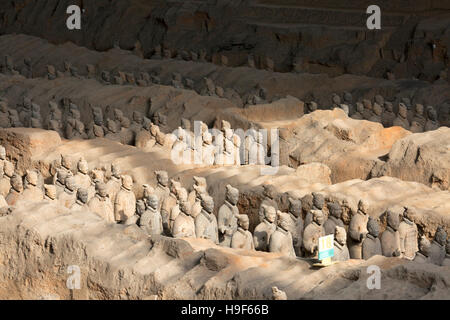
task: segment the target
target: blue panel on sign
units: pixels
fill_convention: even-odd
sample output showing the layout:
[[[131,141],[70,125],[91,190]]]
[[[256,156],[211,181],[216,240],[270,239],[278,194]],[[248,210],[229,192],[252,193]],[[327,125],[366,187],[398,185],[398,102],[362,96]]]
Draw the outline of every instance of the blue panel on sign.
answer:
[[[319,253],[318,259],[321,260],[326,259],[324,258],[329,258],[334,256],[334,248],[331,248],[331,249],[320,252]]]

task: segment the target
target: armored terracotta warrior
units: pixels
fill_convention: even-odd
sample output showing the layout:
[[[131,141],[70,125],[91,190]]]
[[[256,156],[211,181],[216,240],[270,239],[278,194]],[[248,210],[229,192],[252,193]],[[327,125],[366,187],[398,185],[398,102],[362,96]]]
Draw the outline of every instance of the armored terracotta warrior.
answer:
[[[400,250],[403,257],[409,260],[413,260],[418,249],[418,230],[416,224],[412,221],[412,217],[413,217],[415,213],[413,208],[406,208],[403,214],[402,221],[399,225],[398,230],[400,238]]]
[[[161,235],[163,232],[162,218],[158,208],[159,206],[159,200],[157,194],[153,194],[146,197],[146,210],[141,216],[139,220],[139,224],[140,228],[147,232],[150,235]]]
[[[363,101],[362,101],[364,106],[363,117],[366,120],[368,120],[374,116],[373,107],[372,102],[371,101],[367,99],[363,99]]]
[[[217,219],[213,213],[214,207],[214,202],[212,197],[206,195],[202,199],[202,209],[201,213],[197,216],[195,220],[196,234],[197,238],[203,238],[211,240],[213,243],[218,244],[218,234]]]
[[[398,230],[399,224],[399,215],[391,210],[386,210],[387,218],[387,226],[385,231],[381,234],[380,238],[382,250],[383,255],[387,257],[400,257],[401,255],[400,238]]]
[[[346,232],[344,227],[337,226],[335,227],[334,238],[334,256],[332,257],[332,261],[345,261],[350,259],[349,251],[347,245],[346,246],[347,239]]]
[[[302,256],[303,229],[304,229],[302,214],[302,204],[300,200],[289,198],[289,206],[288,213],[291,219],[289,221],[289,230],[293,238],[293,243],[296,256]]]
[[[133,181],[130,175],[123,175],[121,178],[121,188],[117,194],[114,203],[114,208],[115,220],[120,223],[124,222],[130,217],[134,215],[136,210],[136,198],[132,190],[133,185]]]
[[[411,122],[411,124],[410,131],[414,133],[420,133],[424,131],[426,120],[423,114],[424,112],[424,108],[422,104],[416,104],[415,113],[415,115]]]
[[[196,238],[195,229],[195,223],[193,219],[190,214],[190,203],[186,200],[182,200],[184,201],[180,201],[179,206],[180,211],[174,222],[172,229],[172,234],[174,238]]]
[[[249,219],[247,215],[241,214],[238,218],[238,226],[237,230],[233,235],[231,239],[231,243],[230,244],[231,248],[241,249],[248,250],[254,250],[254,244],[252,234],[248,231],[249,225]]]
[[[402,103],[400,103],[399,106],[398,114],[394,121],[393,122],[393,126],[398,126],[402,127],[407,130],[411,129],[410,128],[410,125],[408,120],[407,117],[407,113],[408,111],[406,106]]]
[[[147,118],[145,118],[143,122],[142,129],[136,134],[135,141],[135,145],[136,147],[145,151],[149,151],[153,147],[156,142],[156,141],[153,137],[150,132],[150,129],[152,125],[151,121]]]
[[[172,208],[176,206],[178,201],[177,190],[181,188],[181,186],[179,182],[174,180],[170,180],[170,192],[169,194],[164,200],[161,207],[161,215],[162,217],[164,230],[165,234],[170,235],[170,216],[172,209]]]
[[[107,183],[106,182],[107,191],[112,203],[114,203],[117,195],[120,189],[122,184],[121,179],[121,172],[120,165],[117,163],[112,163],[111,166],[111,176]]]
[[[439,123],[437,119],[437,113],[435,109],[431,106],[429,106],[428,105],[427,110],[428,119],[425,125],[424,131],[430,131],[435,130],[439,128]]]
[[[59,194],[58,199],[58,203],[62,206],[69,208],[76,202],[77,188],[75,180],[76,179],[72,176],[66,178],[65,183],[65,187],[63,191]]]
[[[146,209],[146,205],[144,200],[137,200],[136,203],[136,210],[135,214],[127,218],[127,219],[123,224],[127,226],[132,225],[136,225],[138,222],[140,218],[145,211]]]
[[[382,107],[377,103],[374,103],[373,108],[374,115],[369,119],[368,119],[369,121],[381,123],[382,122],[381,118],[383,111]]]
[[[368,232],[367,237],[363,240],[362,251],[362,258],[366,260],[370,259],[373,255],[382,255],[381,243],[379,237],[379,225],[376,219],[369,218],[367,225]]]
[[[349,224],[348,233],[349,237],[348,244],[351,259],[362,259],[362,244],[368,232],[367,230],[368,214],[368,205],[364,200],[360,200],[358,204],[358,210],[352,217]]]
[[[343,227],[344,227],[344,223],[341,219],[342,213],[342,209],[340,205],[337,203],[331,202],[327,204],[327,206],[330,214],[329,215],[328,219],[325,221],[324,226],[325,231],[326,235],[333,234],[335,233],[335,230],[336,226]]]
[[[419,263],[431,263],[430,259],[429,258],[430,253],[431,245],[430,241],[424,236],[423,235],[420,239],[419,244],[419,252],[417,252],[415,257],[413,261]]]
[[[433,240],[430,246],[430,251],[429,258],[431,263],[438,265],[442,265],[443,262],[445,258],[446,253],[446,249],[445,249],[447,234],[444,228],[440,226],[439,225],[436,232]]]
[[[363,120],[364,118],[363,114],[364,112],[364,106],[361,102],[357,102],[356,105],[356,111],[351,117],[352,119],[357,120]]]
[[[206,191],[207,187],[207,183],[205,178],[203,177],[195,176],[193,177],[194,183],[193,187],[194,186],[198,186],[203,187]],[[197,197],[197,192],[195,188],[192,189],[195,189],[191,191],[188,196],[188,201],[193,205]]]
[[[42,190],[42,189],[37,186],[38,182],[38,175],[36,171],[27,170],[27,173],[25,178],[27,183],[26,187],[23,192],[22,196],[22,200],[23,199],[31,201],[42,201],[44,194]]]
[[[84,158],[80,158],[80,159],[77,164],[77,168],[78,172],[77,173],[74,177],[76,183],[78,187],[86,189],[86,190],[91,186],[92,182],[90,177],[88,173],[89,173],[88,163],[87,162]]]
[[[157,181],[157,185],[155,189],[155,193],[158,197],[159,201],[158,210],[162,209],[161,208],[162,203],[169,195],[170,194],[169,183],[168,173],[165,171],[155,171],[156,179]]]
[[[99,216],[109,223],[115,223],[114,215],[114,211],[113,206],[108,196],[107,191],[106,185],[102,182],[96,182],[96,193],[94,197],[88,202],[88,206],[91,211]]]
[[[20,120],[19,115],[17,111],[18,110],[13,109],[9,109],[8,111],[9,115],[9,119],[11,127],[22,127],[24,126]]]
[[[186,201],[188,197],[187,190],[181,186],[177,188],[176,196],[177,194],[177,201],[175,206],[173,206],[170,212],[169,221],[169,230],[172,235],[173,225],[176,219],[180,212],[180,203]],[[187,203],[185,209],[186,207],[186,210],[190,211],[190,207],[189,203]]]
[[[75,202],[70,208],[71,210],[76,211],[88,211],[89,209],[87,202],[88,204],[88,193],[87,189],[83,188],[79,188],[77,191],[77,198]]]
[[[19,118],[24,127],[30,127],[30,122],[32,111],[32,101],[30,97],[24,95],[21,109],[19,113]]]
[[[204,186],[200,186],[194,185],[193,187],[196,194],[193,204],[191,204],[191,216],[195,219],[199,213],[200,213],[202,208],[201,205],[201,200],[203,196],[208,195],[208,194]]]
[[[261,205],[264,213],[264,220],[259,224],[255,227],[253,234],[254,246],[256,250],[263,251],[268,251],[269,244],[271,235],[272,235],[276,228],[275,219],[276,221],[276,209],[271,206]]]
[[[72,175],[72,165],[71,158],[67,155],[61,155],[61,169],[67,172],[69,174],[67,175]]]
[[[325,199],[323,195],[319,193],[315,192],[313,192],[312,195],[312,209],[306,214],[304,223],[305,227],[311,223],[313,219],[312,210],[319,210],[322,211],[325,204]]]
[[[286,256],[294,258],[296,257],[293,245],[293,241],[292,236],[288,229],[289,229],[290,218],[288,214],[278,211],[277,214],[277,224],[278,224],[276,229],[271,236],[270,239],[268,248],[270,252],[280,253]]]
[[[305,257],[310,258],[318,258],[318,250],[319,238],[325,236],[325,231],[323,227],[324,222],[325,218],[323,212],[320,210],[313,209],[311,212],[313,217],[313,221],[305,227],[303,235],[303,246]]]
[[[275,202],[276,192],[274,186],[270,184],[267,184],[263,185],[263,194],[264,198],[262,202],[261,203],[259,211],[259,217],[261,222],[264,220],[265,216],[264,210],[262,207],[263,205],[268,206],[275,208],[275,210],[278,210],[278,205],[276,201]],[[256,244],[255,247],[257,247]],[[276,215],[275,218],[276,220]]]
[[[230,185],[226,185],[226,198],[224,204],[220,208],[218,212],[218,220],[219,240],[221,245],[228,247],[231,245],[231,239],[233,235],[236,231],[238,227],[238,223],[237,222],[239,214],[239,210],[237,206],[237,203],[239,199],[239,190]]]
[[[393,123],[396,117],[395,113],[393,111],[393,104],[390,102],[385,102],[384,105],[385,110],[384,111],[381,117],[381,120],[384,127],[387,128],[393,126]]]
[[[23,183],[22,178],[19,174],[14,174],[11,178],[11,188],[8,194],[5,199],[9,206],[11,206],[15,205],[18,200],[21,200],[22,194],[24,189],[23,188]]]
[[[58,197],[63,191],[64,193],[66,179],[70,176],[66,170],[58,169],[58,170],[55,176],[56,180],[54,184],[56,188],[57,196]]]

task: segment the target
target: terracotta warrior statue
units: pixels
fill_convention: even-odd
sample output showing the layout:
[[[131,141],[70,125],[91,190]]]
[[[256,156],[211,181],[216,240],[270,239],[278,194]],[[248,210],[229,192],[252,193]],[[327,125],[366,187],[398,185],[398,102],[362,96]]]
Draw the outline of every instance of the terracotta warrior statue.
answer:
[[[230,185],[226,185],[226,197],[224,203],[220,208],[218,212],[218,220],[219,240],[221,245],[228,247],[231,245],[231,239],[233,235],[236,231],[238,227],[238,222],[239,210],[237,206],[237,203],[239,199],[239,189],[234,188]]]
[[[248,231],[249,225],[249,220],[248,216],[244,214],[240,214],[238,217],[238,226],[237,231],[233,233],[230,246],[233,248],[248,250],[255,250],[252,234]]]

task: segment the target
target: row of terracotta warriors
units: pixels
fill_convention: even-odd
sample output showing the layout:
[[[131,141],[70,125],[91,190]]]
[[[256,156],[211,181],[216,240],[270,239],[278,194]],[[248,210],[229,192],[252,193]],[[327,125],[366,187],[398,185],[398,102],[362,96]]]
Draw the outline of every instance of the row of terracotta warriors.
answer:
[[[63,98],[63,109],[69,110],[64,114],[55,102],[49,101],[49,112],[46,129],[58,132],[60,136],[69,139],[82,139],[105,138],[125,144],[133,145],[147,152],[156,145],[168,147],[173,150],[173,158],[177,157],[182,160],[186,152],[190,152],[190,159],[194,151],[194,134],[191,130],[191,120],[182,119],[180,127],[172,133],[162,133],[167,130],[167,120],[166,116],[158,112],[153,115],[151,120],[138,111],[134,111],[131,120],[125,116],[120,109],[114,109],[113,119],[107,119],[105,124],[102,108],[92,107],[92,113],[93,121],[86,126],[81,120],[81,112],[78,106]],[[253,135],[246,136],[245,144],[241,146],[241,138],[234,133],[229,122],[222,120],[220,133],[222,138],[218,139],[210,133],[211,129],[204,123],[200,121],[202,157],[201,162],[206,165],[221,164],[266,164],[267,147],[263,147],[261,133],[255,130]],[[40,106],[32,101],[29,97],[24,97],[22,104],[18,110],[9,108],[6,100],[0,101],[0,127],[6,128],[11,127],[25,127],[42,128],[42,120],[40,116]],[[11,116],[12,110],[16,116]]]
[[[208,193],[206,178],[195,176],[192,191],[188,192],[178,181],[170,179],[165,171],[156,171],[156,186],[143,185],[143,197],[137,201],[133,188],[133,179],[128,175],[122,175],[119,165],[112,163],[110,179],[105,179],[104,171],[95,169],[90,172],[84,159],[79,159],[75,170],[68,156],[62,156],[60,163],[55,165],[53,183],[40,186],[38,174],[34,171],[27,171],[24,188],[22,177],[14,172],[14,165],[7,160],[3,150],[3,177],[0,181],[0,191],[5,195],[7,205],[14,205],[21,200],[39,201],[46,200],[74,210],[90,210],[109,223],[137,224],[150,235],[161,234],[178,238],[206,238],[219,245],[240,249],[276,252],[292,257],[318,258],[319,238],[330,234],[334,235],[334,260],[367,259],[375,255],[383,255],[389,257],[400,257],[419,262],[429,262],[439,265],[449,265],[449,247],[446,231],[439,226],[431,244],[426,237],[419,237],[417,226],[413,221],[415,213],[413,208],[406,208],[401,215],[393,210],[386,210],[387,228],[380,234],[380,222],[368,216],[368,207],[364,200],[360,201],[356,213],[334,201],[327,200],[319,193],[309,194],[300,199],[289,198],[289,206],[285,213],[278,209],[274,187],[269,184],[265,185],[259,212],[259,223],[251,234],[249,217],[238,210],[239,190],[230,185],[226,186],[224,203],[218,208],[216,217],[214,200]]]
[[[366,99],[354,103],[351,93],[345,92],[342,97],[336,93],[332,94],[330,106],[333,108],[341,108],[347,115],[356,120],[366,120],[374,122],[381,123],[385,128],[395,126],[399,126],[414,133],[419,133],[438,129],[441,125],[438,120],[438,116],[436,110],[432,105],[425,108],[422,104],[417,103],[413,106],[409,98],[402,98],[397,106],[397,113],[394,112],[394,103],[387,101],[382,95],[375,95],[374,100]],[[317,103],[312,101],[307,104],[307,111],[312,112],[318,109]]]

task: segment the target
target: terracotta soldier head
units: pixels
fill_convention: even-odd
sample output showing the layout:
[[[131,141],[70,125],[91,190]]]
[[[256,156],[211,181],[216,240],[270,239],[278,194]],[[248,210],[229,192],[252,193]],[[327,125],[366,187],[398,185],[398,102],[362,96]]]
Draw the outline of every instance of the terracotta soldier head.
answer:
[[[127,175],[123,175],[121,178],[121,183],[123,188],[129,191],[131,191],[133,186],[133,180],[131,176]]]
[[[181,200],[179,203],[179,207],[180,211],[187,215],[191,215],[190,204],[187,200]]]
[[[281,228],[286,231],[288,231],[290,226],[290,217],[285,213],[278,210],[277,213],[277,225]]]
[[[317,223],[320,226],[322,226],[325,221],[325,218],[323,212],[320,210],[311,210],[311,211],[313,215],[313,221]]]
[[[146,205],[144,200],[137,200],[136,205],[136,212],[138,216],[142,216],[143,212],[144,213],[146,209]]]
[[[362,199],[358,202],[358,213],[365,214],[369,213],[368,212],[368,205],[366,201]]]
[[[97,195],[102,198],[104,198],[108,197],[108,194],[106,184],[102,182],[98,181],[95,186]]]
[[[274,207],[270,206],[263,205],[264,213],[265,218],[268,222],[273,223],[275,222],[276,218],[277,211],[276,210]]]
[[[324,196],[322,194],[315,192],[312,193],[313,199],[313,206],[318,209],[321,210],[323,209],[325,202]]]
[[[121,172],[120,165],[117,163],[112,163],[111,166],[111,175],[115,177],[116,178],[120,178],[121,174]]]
[[[329,203],[328,202],[327,206],[329,210],[330,215],[338,219],[341,219],[343,210],[342,210],[341,206],[337,203],[333,202]]]
[[[78,199],[81,203],[86,204],[88,200],[88,191],[84,188],[79,188],[77,191],[77,201]]]
[[[247,231],[249,228],[249,219],[247,215],[245,214],[240,214],[238,217],[238,224],[242,229]]]
[[[61,155],[61,165],[66,169],[70,171],[72,167],[71,160],[69,156],[67,155]]]
[[[275,187],[271,184],[264,184],[263,187],[264,188],[263,195],[268,198],[273,200],[274,198],[275,200],[276,194]]]
[[[302,203],[300,199],[296,199],[290,198],[288,199],[289,203],[289,212],[293,214],[296,217],[300,217],[302,212]]]
[[[154,210],[156,210],[159,204],[159,199],[157,195],[156,194],[152,194],[146,197],[146,202],[147,206],[153,209]]]
[[[84,174],[87,174],[88,172],[88,165],[87,161],[83,158],[80,158],[77,165],[78,171]]]
[[[155,171],[156,177],[158,184],[163,185],[161,186],[167,187],[169,183],[169,179],[167,171]]]
[[[204,210],[209,213],[212,213],[214,209],[214,202],[213,198],[207,195],[203,197],[202,198],[201,205]]]
[[[227,185],[226,188],[226,200],[233,205],[236,205],[239,199],[239,190],[235,188],[230,185]]]

